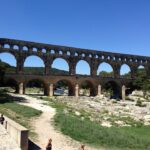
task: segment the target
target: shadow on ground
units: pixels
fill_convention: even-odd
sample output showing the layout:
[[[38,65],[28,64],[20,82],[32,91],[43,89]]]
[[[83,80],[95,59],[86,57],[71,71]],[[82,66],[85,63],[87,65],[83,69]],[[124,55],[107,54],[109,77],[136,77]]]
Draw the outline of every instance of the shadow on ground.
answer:
[[[28,150],[42,150],[40,147],[30,140],[29,141],[29,146]]]

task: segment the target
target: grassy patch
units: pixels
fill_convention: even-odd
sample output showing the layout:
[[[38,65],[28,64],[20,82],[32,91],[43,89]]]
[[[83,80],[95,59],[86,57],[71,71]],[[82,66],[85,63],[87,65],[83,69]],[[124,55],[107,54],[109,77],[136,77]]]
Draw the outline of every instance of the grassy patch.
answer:
[[[31,130],[30,135],[32,137],[36,136],[35,135],[35,133],[34,133],[31,125],[30,122],[33,117],[35,117],[39,116],[42,112],[33,108],[26,106],[21,105],[16,102],[17,101],[19,101],[19,99],[13,97],[8,95],[5,91],[0,91],[0,113],[2,113],[10,118],[16,122],[22,125],[30,130]]]
[[[90,144],[94,146],[101,147],[111,148],[115,149],[119,149],[138,150],[149,150],[150,148],[150,131],[149,133],[150,127],[143,127],[145,126],[139,127],[122,127],[118,128],[116,127],[107,128],[103,127],[96,123],[92,122],[88,120],[82,120],[78,117],[70,114],[65,114],[60,111],[58,111],[58,112],[54,119],[55,123],[55,124],[61,131],[63,133],[71,137],[76,140]]]
[[[3,107],[0,109],[4,110],[2,109],[4,108],[8,110],[10,110],[16,113],[16,114],[20,114],[19,115],[29,119],[33,117],[38,116],[41,114],[41,111],[35,109],[30,107],[21,105],[16,103],[17,102],[11,102],[13,103],[8,103],[0,104],[0,107]]]

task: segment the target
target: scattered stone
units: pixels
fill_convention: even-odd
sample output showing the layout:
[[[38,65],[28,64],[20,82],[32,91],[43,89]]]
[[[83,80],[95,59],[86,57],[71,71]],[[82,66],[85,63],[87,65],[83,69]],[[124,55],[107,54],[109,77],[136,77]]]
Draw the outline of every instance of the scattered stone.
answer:
[[[78,116],[82,115],[81,114],[80,112],[76,111],[75,110],[75,115]]]
[[[116,121],[115,123],[119,125],[117,126],[128,126],[128,124],[124,122],[124,123],[119,120],[120,118],[125,117],[129,117],[135,120],[135,125],[136,123],[136,121],[148,125],[146,124],[150,124],[150,119],[148,115],[150,115],[150,102],[147,102],[147,100],[143,101],[144,102],[142,103],[147,105],[144,107],[139,107],[135,106],[136,102],[141,96],[136,96],[138,95],[141,95],[141,91],[140,94],[139,94],[137,90],[136,92],[128,96],[133,100],[135,101],[118,101],[117,102],[117,103],[113,103],[114,101],[116,102],[113,98],[113,100],[108,98],[103,95],[94,97],[90,97],[84,96],[76,98],[77,97],[70,97],[64,96],[63,98],[59,97],[57,97],[57,101],[61,101],[62,102],[66,105],[68,106],[66,113],[72,112],[74,112],[76,116],[83,116],[84,118],[88,116],[91,116],[88,118],[92,121],[101,122],[105,124],[109,119],[109,121],[111,125]],[[82,111],[84,112],[82,115]],[[119,118],[118,119],[118,120],[115,119]]]
[[[116,124],[120,126],[124,126],[125,125],[123,121],[117,120],[119,121],[115,121]]]
[[[82,122],[85,118],[83,117],[81,117]]]
[[[107,127],[111,127],[112,126],[110,122],[104,121],[101,123],[102,126]]]
[[[68,112],[68,110],[66,109],[64,109],[64,114],[67,114]]]
[[[150,115],[145,115],[147,116],[144,116],[145,121],[148,122],[146,121],[150,122]]]

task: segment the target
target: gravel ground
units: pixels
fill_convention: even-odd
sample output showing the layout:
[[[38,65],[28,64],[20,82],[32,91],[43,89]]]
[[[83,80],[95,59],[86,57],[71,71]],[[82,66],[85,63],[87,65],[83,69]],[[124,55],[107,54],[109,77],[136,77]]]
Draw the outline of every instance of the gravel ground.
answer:
[[[17,145],[15,141],[11,138],[4,128],[4,127],[0,125],[0,150],[20,150],[20,149]]]

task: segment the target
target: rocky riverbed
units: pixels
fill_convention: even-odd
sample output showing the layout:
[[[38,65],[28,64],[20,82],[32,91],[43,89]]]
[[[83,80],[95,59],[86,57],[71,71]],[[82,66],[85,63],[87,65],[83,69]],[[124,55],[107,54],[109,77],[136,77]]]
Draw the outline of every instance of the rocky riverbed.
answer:
[[[147,100],[140,96],[138,96],[133,93],[134,94],[129,95],[130,99],[130,100],[123,101],[121,100],[119,101],[111,99],[111,100],[103,95],[96,97],[86,97],[88,96],[75,98],[76,97],[67,97],[65,96],[55,97],[55,101],[57,101],[66,104],[68,107],[63,112],[67,113],[71,112],[80,117],[83,119],[87,118],[93,121],[99,122],[102,126],[108,126],[106,127],[117,126],[131,126],[146,125],[150,125],[150,104]],[[138,106],[137,105],[137,101],[141,101],[142,105]]]

